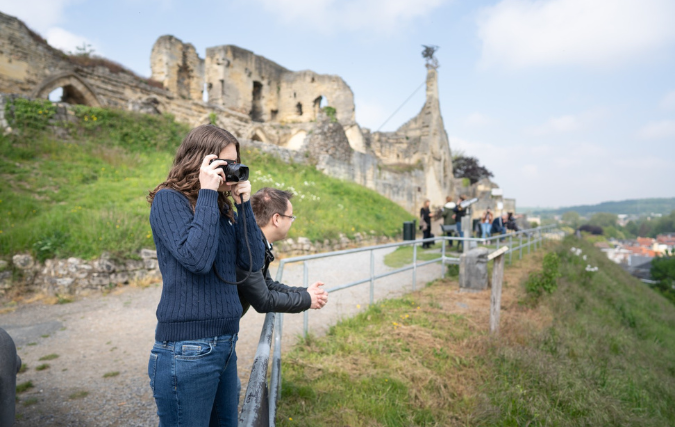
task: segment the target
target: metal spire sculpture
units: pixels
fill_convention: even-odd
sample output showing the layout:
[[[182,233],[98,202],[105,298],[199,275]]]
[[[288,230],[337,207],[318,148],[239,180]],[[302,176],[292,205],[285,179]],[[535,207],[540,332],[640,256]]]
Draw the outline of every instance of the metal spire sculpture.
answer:
[[[426,67],[436,69],[440,66],[437,59],[434,55],[439,48],[438,46],[432,45],[426,46],[428,45],[422,45],[424,48],[422,55],[426,61]]]

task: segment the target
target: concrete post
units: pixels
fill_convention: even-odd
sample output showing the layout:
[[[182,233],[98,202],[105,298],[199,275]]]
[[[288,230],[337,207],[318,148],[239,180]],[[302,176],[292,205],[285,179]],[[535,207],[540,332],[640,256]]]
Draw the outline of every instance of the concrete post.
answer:
[[[465,215],[461,220],[461,228],[463,232],[463,237],[467,238],[471,238],[471,223],[472,221],[470,215]],[[471,247],[471,243],[467,241],[463,241],[463,253],[467,253]]]
[[[473,249],[466,253],[463,253],[460,257],[460,263],[459,282],[460,288],[479,290],[483,290],[487,288],[488,282],[488,272],[487,267],[488,253],[488,249],[483,247]]]

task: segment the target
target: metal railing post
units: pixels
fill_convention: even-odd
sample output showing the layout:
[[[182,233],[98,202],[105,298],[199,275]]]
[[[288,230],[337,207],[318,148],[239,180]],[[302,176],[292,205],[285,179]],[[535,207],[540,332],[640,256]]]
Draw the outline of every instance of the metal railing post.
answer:
[[[523,234],[524,233],[520,232],[519,241],[519,259],[523,260],[522,259],[523,253]]]
[[[304,288],[308,288],[308,272],[307,261],[303,261],[303,286]],[[306,338],[308,334],[308,310],[306,310],[303,315],[303,318],[304,334]]]
[[[374,252],[372,249],[370,252],[370,304],[374,304]]]
[[[416,280],[417,260],[417,247],[416,243],[413,243],[413,277],[412,290],[414,291],[416,288]]]
[[[273,421],[276,417],[276,412],[277,402],[281,396],[281,343],[283,320],[283,313],[277,313],[276,316],[273,334],[274,338],[274,346],[269,394],[269,420],[272,420],[271,425],[273,425]]]
[[[527,246],[528,252],[528,256],[530,253],[530,248],[531,244],[530,242],[531,238],[531,234],[529,232],[528,234],[528,238],[527,236],[528,241]]]
[[[442,255],[442,270],[443,268],[442,274],[442,278],[445,278],[446,274],[445,264],[446,250],[446,242],[447,242],[445,238],[444,237],[441,241],[442,245],[442,251],[441,249]]]
[[[511,265],[512,261],[512,234],[509,234],[509,265]]]

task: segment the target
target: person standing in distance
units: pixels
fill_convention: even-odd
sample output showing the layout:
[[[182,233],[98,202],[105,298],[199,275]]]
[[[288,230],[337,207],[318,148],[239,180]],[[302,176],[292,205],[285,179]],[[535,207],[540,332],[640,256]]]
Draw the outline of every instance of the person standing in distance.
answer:
[[[269,270],[269,264],[275,259],[272,251],[274,243],[285,238],[293,223],[296,218],[293,214],[293,206],[290,200],[294,195],[290,192],[273,188],[263,187],[251,197],[252,208],[258,225],[262,232],[262,238],[265,248],[265,261],[262,271],[251,274],[247,280],[238,286],[238,291],[244,314],[251,305],[259,313],[275,312],[286,313],[297,313],[310,309],[320,309],[327,303],[328,293],[319,287],[324,286],[324,282],[315,282],[307,288],[301,287],[290,287],[272,279]],[[247,273],[241,269],[237,270],[238,281],[243,279]]]
[[[161,298],[156,313],[158,321],[148,365],[148,375],[156,404],[160,427],[177,426],[237,426],[237,360],[235,348],[242,310],[236,287],[221,280],[236,282],[236,269],[259,271],[264,263],[264,245],[249,202],[251,187],[249,182],[227,183],[221,165],[240,162],[239,142],[229,132],[212,125],[202,125],[190,131],[179,147],[167,179],[150,192],[148,200],[151,204],[150,221],[163,283]],[[250,251],[247,247],[244,235],[248,235]],[[244,222],[240,215],[245,214],[248,221]],[[237,208],[238,215],[233,212],[233,203]]]
[[[430,200],[426,199],[423,206],[420,210],[420,226],[423,232],[423,239],[428,239],[432,237],[431,228],[431,220],[434,216],[430,210]],[[425,249],[435,245],[435,242],[432,241],[428,242],[424,242],[421,247]]]

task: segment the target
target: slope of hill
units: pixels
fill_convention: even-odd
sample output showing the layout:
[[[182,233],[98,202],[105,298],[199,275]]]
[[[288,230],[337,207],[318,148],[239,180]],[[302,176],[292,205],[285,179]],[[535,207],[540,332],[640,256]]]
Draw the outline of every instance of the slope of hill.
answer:
[[[365,308],[361,313],[331,328],[326,338],[307,337],[282,358],[282,390],[276,425],[289,426],[387,425],[396,426],[572,426],[591,425],[614,426],[675,426],[675,314],[675,305],[622,270],[589,243],[571,237],[561,243],[549,244],[546,250],[555,252],[560,260],[558,289],[535,300],[525,292],[528,274],[543,264],[540,251],[506,268],[499,337],[488,335],[490,291],[475,293],[458,293],[456,280],[440,280],[401,299],[383,301]],[[581,253],[571,252],[572,247],[581,248]]]
[[[559,215],[565,212],[571,211],[575,211],[583,216],[589,216],[594,213],[603,212],[617,214],[640,215],[647,215],[652,213],[663,214],[667,214],[675,210],[675,197],[673,198],[657,198],[635,199],[620,201],[610,201],[592,205],[582,205],[548,209],[546,208],[522,208],[518,210],[525,213],[526,211],[541,215]]]
[[[154,247],[148,219],[149,206],[145,199],[149,190],[165,179],[176,149],[189,129],[169,116],[140,115],[121,111],[77,106],[68,122],[53,122],[57,110],[51,102],[16,99],[5,111],[14,132],[0,137],[0,174],[3,184],[0,188],[0,256],[7,257],[17,252],[31,251],[41,259],[54,256],[96,257],[106,250],[117,256],[132,256],[142,247]],[[244,144],[241,157],[252,170],[251,179],[254,191],[263,186],[276,186],[295,191],[294,210],[298,218],[291,230],[290,237],[304,236],[313,239],[336,238],[340,232],[350,236],[357,232],[391,236],[399,233],[402,222],[412,217],[396,204],[374,192],[358,185],[327,177],[311,166],[290,164],[248,148]]]

